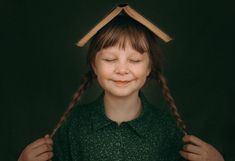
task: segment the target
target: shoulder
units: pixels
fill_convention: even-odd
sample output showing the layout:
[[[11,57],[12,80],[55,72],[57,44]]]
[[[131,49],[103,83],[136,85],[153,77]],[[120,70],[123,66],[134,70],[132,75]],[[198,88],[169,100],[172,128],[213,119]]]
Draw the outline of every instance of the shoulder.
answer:
[[[54,141],[53,150],[54,148],[54,153],[56,158],[64,158],[61,160],[71,160],[70,157],[70,150],[71,142],[75,142],[74,138],[80,135],[77,135],[82,133],[80,132],[85,132],[90,129],[89,128],[89,118],[90,112],[95,105],[95,101],[90,103],[82,104],[78,104],[74,106],[70,112],[65,120],[59,128],[55,135],[53,139]]]
[[[151,104],[149,104],[148,108],[151,110],[152,116],[153,121],[157,121],[159,123],[163,125],[170,124],[168,125],[172,125],[176,124],[176,120],[172,115],[170,111],[167,107],[161,108],[155,106]]]
[[[159,135],[160,141],[161,143],[162,141],[161,148],[162,156],[165,158],[171,158],[167,160],[177,160],[173,158],[180,158],[178,151],[182,148],[183,144],[182,140],[183,136],[184,135],[182,130],[177,124],[176,118],[175,118],[167,108],[166,106],[166,109],[161,109],[154,107],[152,107],[153,114],[152,121],[152,126],[151,124],[153,131],[155,128],[155,134],[158,135]]]
[[[61,126],[60,129],[64,131],[64,130],[69,131],[70,131],[71,127],[73,129],[75,127],[79,128],[80,126],[84,126],[83,127],[89,124],[91,120],[90,121],[91,117],[90,117],[93,111],[97,106],[98,105],[97,100],[94,100],[94,101],[87,103],[83,103],[81,104],[79,103],[75,105],[74,106],[69,113],[66,118],[64,122]]]
[[[159,129],[163,134],[168,136],[169,137],[174,137],[176,136],[181,137],[183,136],[183,132],[182,130],[177,124],[176,118],[172,115],[168,107],[160,108],[159,108],[155,106],[150,104],[149,107],[151,109],[152,121],[152,126]]]
[[[91,114],[98,105],[97,101],[95,99],[94,101],[87,103],[80,104],[76,104],[71,111],[69,115],[67,120],[71,123],[71,122],[78,121],[78,120],[81,121],[89,121],[90,116]]]
[[[143,93],[144,92],[140,92],[140,96],[143,104],[146,108],[148,112],[147,112],[148,117],[150,117],[152,122],[151,126],[158,128],[162,128],[166,130],[167,129],[172,129],[177,128],[177,123],[175,118],[171,113],[168,106],[167,107],[165,103],[163,106],[165,107],[159,107],[151,103]]]

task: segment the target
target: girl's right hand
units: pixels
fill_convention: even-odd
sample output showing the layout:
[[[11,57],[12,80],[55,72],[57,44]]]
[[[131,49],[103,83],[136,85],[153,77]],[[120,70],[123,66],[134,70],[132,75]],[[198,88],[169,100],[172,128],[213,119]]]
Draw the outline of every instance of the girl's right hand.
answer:
[[[20,156],[18,160],[19,161],[45,161],[50,160],[53,156],[52,148],[53,142],[53,141],[49,136],[48,134],[41,138],[40,138],[27,146],[23,151]]]

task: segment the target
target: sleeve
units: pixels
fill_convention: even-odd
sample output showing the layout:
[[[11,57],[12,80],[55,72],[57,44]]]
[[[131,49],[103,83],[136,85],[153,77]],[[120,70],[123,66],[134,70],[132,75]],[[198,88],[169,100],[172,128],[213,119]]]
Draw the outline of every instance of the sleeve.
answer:
[[[53,151],[54,155],[52,159],[52,161],[70,161],[71,159],[70,147],[70,143],[68,133],[68,123],[66,120],[65,123],[59,128],[54,136],[53,143],[54,141],[53,147]]]

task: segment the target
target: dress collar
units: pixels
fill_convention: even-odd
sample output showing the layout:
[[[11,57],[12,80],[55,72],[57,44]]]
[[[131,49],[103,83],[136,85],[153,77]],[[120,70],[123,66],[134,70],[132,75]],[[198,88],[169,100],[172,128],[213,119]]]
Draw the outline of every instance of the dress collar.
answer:
[[[130,121],[124,122],[127,123],[140,137],[144,137],[148,131],[149,129],[150,123],[152,116],[151,108],[149,103],[144,95],[144,94],[140,89],[139,94],[139,96],[141,100],[142,106],[142,110],[139,116],[136,118]],[[112,123],[117,123],[108,118],[105,113],[104,104],[104,91],[102,91],[102,92],[99,96],[94,103],[94,109],[92,113],[92,118],[93,130],[95,131],[105,127]],[[123,121],[122,125],[124,123]]]

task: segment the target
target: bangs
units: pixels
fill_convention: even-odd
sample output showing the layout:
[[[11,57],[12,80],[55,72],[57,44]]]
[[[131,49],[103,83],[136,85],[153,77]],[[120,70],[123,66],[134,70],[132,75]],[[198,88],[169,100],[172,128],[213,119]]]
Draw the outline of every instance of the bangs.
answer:
[[[109,47],[118,46],[119,48],[120,49],[124,49],[125,51],[126,44],[129,43],[132,47],[134,49],[140,53],[142,54],[145,52],[149,52],[149,47],[146,36],[145,31],[146,30],[144,26],[131,18],[127,16],[121,15],[122,16],[118,16],[114,19],[101,30],[97,33],[97,38],[98,40],[96,46],[98,50],[104,49]]]

